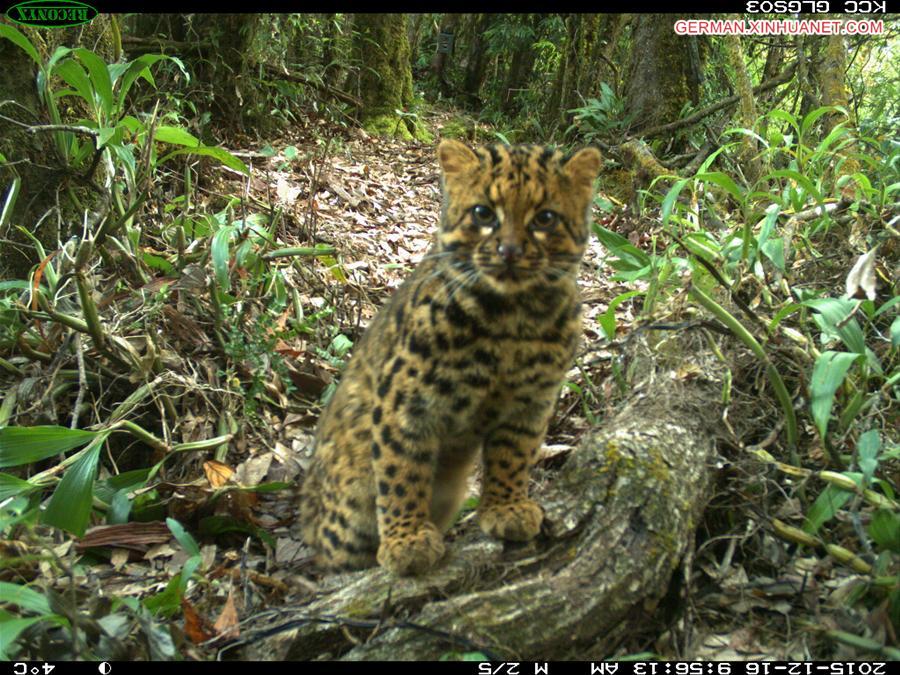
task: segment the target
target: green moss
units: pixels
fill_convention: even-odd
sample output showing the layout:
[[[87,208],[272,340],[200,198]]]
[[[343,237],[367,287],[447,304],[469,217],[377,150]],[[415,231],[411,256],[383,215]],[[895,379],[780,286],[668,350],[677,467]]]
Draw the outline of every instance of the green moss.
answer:
[[[425,143],[433,143],[435,140],[434,136],[430,130],[423,123],[419,122],[415,127],[413,133],[414,137],[419,141]]]
[[[356,21],[356,38],[354,42],[354,56],[366,65],[360,72],[359,89],[363,104],[364,128],[368,129],[369,120],[388,115],[395,115],[394,110],[407,110],[413,99],[412,76],[409,64],[410,48],[406,32],[407,24],[405,15],[395,14],[358,14]]]
[[[645,466],[647,473],[651,475],[658,484],[663,487],[668,486],[671,476],[671,474],[668,466],[662,458],[661,454],[658,448],[650,446],[647,449]]]
[[[381,114],[366,118],[363,125],[364,130],[371,135],[392,137],[399,138],[406,140],[412,140],[413,136],[408,129],[404,121],[400,116],[393,114]]]
[[[435,139],[429,129],[422,123],[414,124],[395,114],[382,114],[365,119],[363,123],[364,130],[371,135],[392,137],[407,140],[417,140],[424,143],[433,143]]]
[[[443,138],[460,139],[468,138],[470,129],[466,122],[460,119],[452,119],[441,128],[440,133]]]

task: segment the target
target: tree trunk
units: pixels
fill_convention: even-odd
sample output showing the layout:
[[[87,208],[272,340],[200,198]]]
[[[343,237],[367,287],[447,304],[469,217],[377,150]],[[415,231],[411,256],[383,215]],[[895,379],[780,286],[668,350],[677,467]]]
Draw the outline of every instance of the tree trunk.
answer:
[[[544,117],[548,124],[554,125],[558,124],[562,116],[563,102],[574,68],[574,55],[577,24],[577,18],[572,15],[568,15],[565,22],[566,28],[565,44],[561,47],[562,54],[553,83],[553,87],[544,112]]]
[[[738,122],[741,127],[752,130],[757,117],[755,102],[753,96],[753,87],[745,63],[740,40],[736,35],[724,36],[728,58],[735,75],[735,86],[736,92],[740,98],[738,109]],[[739,160],[748,183],[753,184],[762,174],[760,162],[756,157],[758,150],[756,139],[749,135],[741,135],[741,148],[739,154]]]
[[[327,85],[332,86],[341,81],[342,74],[341,67],[336,63],[338,52],[338,43],[341,34],[338,28],[339,19],[335,13],[324,13],[322,17],[322,80]]]
[[[618,97],[621,87],[621,74],[617,68],[615,54],[620,42],[622,32],[629,20],[628,15],[618,14],[600,15],[600,34],[596,40],[588,64],[589,72],[592,71],[589,86],[583,93],[586,97],[596,97],[600,92],[602,82],[606,82]]]
[[[373,133],[412,138],[405,120],[396,115],[396,111],[406,109],[413,100],[412,78],[406,14],[359,14],[355,16],[353,49],[354,61],[360,64],[357,83],[358,95],[363,102],[360,118],[365,128]]]
[[[694,533],[709,496],[723,367],[711,354],[701,334],[664,334],[652,350],[640,336],[631,337],[633,361],[628,370],[637,374],[630,397],[603,429],[585,438],[551,481],[540,480],[536,496],[546,510],[542,535],[530,544],[506,546],[483,535],[472,520],[459,525],[446,562],[426,577],[397,579],[380,569],[324,577],[312,600],[288,602],[290,609],[258,615],[242,635],[249,659],[307,659],[319,657],[355,659],[435,659],[448,651],[480,651],[493,659],[531,659],[601,658],[612,653],[622,638],[635,631],[645,631],[683,556],[692,549]]]
[[[469,104],[473,106],[479,106],[481,102],[479,96],[481,88],[485,78],[488,61],[487,50],[484,34],[489,27],[495,15],[489,14],[479,14],[476,20],[474,34],[469,48],[463,85],[463,91]]]
[[[674,18],[670,15],[642,14],[635,19],[626,93],[626,113],[633,115],[635,131],[671,122],[677,119],[684,105],[693,98],[690,88],[690,54],[685,37],[676,35],[673,29]]]
[[[431,73],[437,80],[442,94],[445,98],[451,96],[450,86],[445,77],[445,70],[451,56],[452,50],[448,52],[442,50],[439,38],[431,63]],[[445,14],[441,21],[439,29],[439,34],[444,33],[451,35],[454,40],[456,37],[456,29],[460,16],[459,14]]]
[[[58,155],[50,133],[29,133],[24,127],[0,119],[0,152],[7,160],[0,168],[0,202],[8,198],[13,181],[18,180],[19,190],[17,197],[10,202],[11,212],[5,228],[0,229],[0,279],[26,278],[29,269],[41,261],[34,243],[13,225],[24,225],[42,244],[47,254],[56,250],[60,239],[65,241],[84,218],[84,214],[65,194],[64,187],[69,186],[84,207],[97,209],[98,196],[74,176],[64,180],[63,176],[74,169],[65,165],[63,158]],[[51,123],[46,107],[41,103],[36,86],[37,66],[27,53],[9,40],[0,37],[0,98],[18,102],[19,106],[3,106],[2,114],[23,124],[38,125]],[[44,64],[59,46],[86,47],[110,64],[116,62],[121,54],[119,18],[102,13],[86,26],[62,29],[40,29],[23,26],[14,27],[33,44]],[[64,99],[60,106],[63,123],[74,123],[76,116]],[[48,213],[57,206],[62,213]],[[65,88],[56,84],[54,92]]]
[[[510,117],[516,114],[520,107],[520,93],[526,86],[531,77],[536,56],[533,46],[534,37],[541,15],[531,15],[530,21],[532,32],[529,33],[529,37],[518,44],[514,51],[507,73],[501,96],[500,108],[503,113]]]
[[[828,113],[822,117],[823,127],[822,138],[831,132],[838,123],[847,120],[850,126],[855,126],[854,114],[850,102],[850,93],[845,79],[846,67],[846,46],[842,35],[831,35],[822,39],[820,55],[813,63],[813,75],[818,86],[820,106],[841,106],[847,111],[848,116],[838,113]],[[851,175],[859,171],[859,162],[852,156],[853,148],[848,146],[843,152],[850,156],[840,165],[839,175]],[[850,199],[855,199],[855,183],[849,181],[842,190],[842,194]]]

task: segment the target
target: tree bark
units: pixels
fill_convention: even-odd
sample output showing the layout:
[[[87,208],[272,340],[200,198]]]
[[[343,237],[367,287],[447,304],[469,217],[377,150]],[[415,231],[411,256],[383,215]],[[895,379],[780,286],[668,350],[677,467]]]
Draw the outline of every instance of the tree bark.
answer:
[[[739,38],[735,35],[724,37],[728,58],[735,75],[735,89],[739,97],[738,116],[738,123],[744,128],[753,130],[757,115],[752,84],[746,66]],[[739,159],[748,182],[752,185],[762,174],[762,167],[759,160],[756,156],[758,151],[756,139],[749,135],[742,135]]]
[[[536,56],[533,45],[541,15],[535,14],[521,20],[529,29],[526,37],[518,42],[514,49],[501,93],[500,110],[506,115],[511,117],[518,113],[521,106],[521,93],[527,86],[532,74]]]
[[[57,155],[51,133],[31,134],[20,125],[45,125],[51,121],[35,85],[36,65],[25,51],[9,40],[0,38],[0,99],[5,99],[0,113],[19,124],[0,119],[0,153],[6,160],[0,167],[0,200],[5,201],[10,193],[10,186],[17,181],[19,187],[18,196],[10,202],[11,211],[5,227],[0,230],[0,279],[27,278],[29,269],[41,261],[32,240],[16,228],[14,224],[26,225],[48,253],[56,249],[60,240],[65,241],[83,217],[83,211],[65,196],[64,186],[70,186],[84,207],[101,209],[98,195],[75,177],[86,168],[66,166],[63,158]],[[31,42],[45,64],[58,47],[85,46],[107,62],[114,63],[121,55],[119,19],[102,13],[86,26],[48,30],[19,25],[13,27]],[[78,114],[64,101],[60,106],[63,122],[73,122]],[[77,175],[63,181],[62,176],[69,172]],[[53,92],[65,88],[58,83],[53,85]],[[63,212],[52,214],[54,207],[60,207]]]
[[[626,112],[635,119],[634,128],[639,133],[645,128],[675,121],[686,103],[695,98],[690,89],[690,54],[686,38],[675,34],[673,28],[674,18],[670,15],[642,14],[637,17],[634,30],[626,95]]]
[[[471,519],[458,526],[446,561],[425,577],[396,579],[380,569],[324,577],[311,603],[287,602],[289,608],[269,612],[246,623],[242,638],[249,659],[436,659],[448,651],[479,651],[493,659],[530,659],[601,658],[612,653],[623,636],[646,629],[683,556],[692,549],[694,533],[709,496],[722,371],[700,333],[650,333],[657,342],[651,349],[643,333],[629,339],[634,357],[627,371],[637,373],[629,398],[604,428],[584,439],[551,481],[541,481],[535,496],[545,508],[545,523],[539,539],[524,545],[508,545],[486,538]]]
[[[441,92],[444,97],[449,97],[451,93],[449,83],[446,81],[445,72],[446,67],[451,57],[451,53],[445,52],[440,50],[440,44],[438,41],[431,63],[431,71],[433,76],[437,79]],[[439,29],[439,33],[447,33],[456,38],[456,28],[461,15],[452,13],[444,15],[441,21]]]
[[[469,48],[463,85],[463,91],[467,99],[468,104],[474,107],[481,105],[480,98],[480,91],[484,81],[488,62],[487,47],[485,43],[484,34],[496,16],[492,14],[480,14],[476,20],[474,34]]]

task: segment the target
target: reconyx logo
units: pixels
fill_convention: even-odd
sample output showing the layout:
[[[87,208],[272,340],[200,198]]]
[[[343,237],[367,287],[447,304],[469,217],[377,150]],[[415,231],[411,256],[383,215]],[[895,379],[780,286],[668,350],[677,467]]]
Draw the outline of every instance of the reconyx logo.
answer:
[[[96,9],[82,2],[75,0],[29,0],[15,5],[9,8],[5,14],[8,18],[17,23],[30,26],[51,28],[75,26],[86,23],[94,19],[98,13]]]

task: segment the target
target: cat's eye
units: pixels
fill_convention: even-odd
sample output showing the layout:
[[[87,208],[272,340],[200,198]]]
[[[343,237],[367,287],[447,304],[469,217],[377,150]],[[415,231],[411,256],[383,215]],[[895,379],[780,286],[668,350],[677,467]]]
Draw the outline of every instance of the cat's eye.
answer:
[[[479,226],[487,226],[492,225],[496,219],[494,212],[489,207],[482,205],[477,205],[472,208],[472,212],[474,223]]]
[[[532,229],[548,230],[553,228],[559,220],[558,214],[551,210],[546,209],[537,213],[532,222]]]

